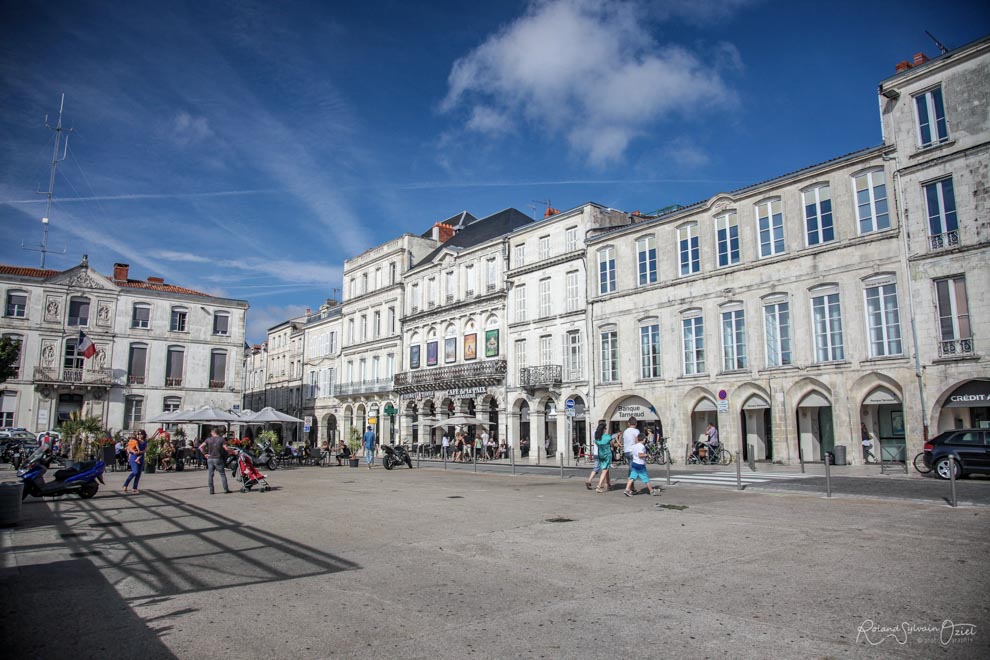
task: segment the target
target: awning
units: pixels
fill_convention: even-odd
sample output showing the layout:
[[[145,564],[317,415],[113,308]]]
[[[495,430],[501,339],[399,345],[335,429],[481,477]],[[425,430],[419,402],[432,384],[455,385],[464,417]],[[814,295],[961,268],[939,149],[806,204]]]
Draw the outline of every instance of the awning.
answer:
[[[743,409],[765,409],[770,408],[770,404],[762,397],[754,395],[749,398],[743,405]]]
[[[717,408],[714,402],[710,399],[704,398],[694,407],[694,412],[716,412]]]
[[[818,392],[813,392],[800,401],[798,407],[831,407],[831,402]]]
[[[990,407],[990,381],[984,381],[976,380],[965,383],[954,390],[947,400],[943,407],[949,408],[962,407]]]
[[[649,402],[642,398],[637,396],[631,396],[621,401],[615,410],[612,415],[611,421],[615,422],[626,421],[631,417],[635,417],[639,421],[654,422],[660,420],[654,407]]]
[[[885,405],[892,404],[896,405],[901,403],[899,399],[896,395],[885,388],[879,388],[870,393],[870,394],[863,402],[864,405]]]

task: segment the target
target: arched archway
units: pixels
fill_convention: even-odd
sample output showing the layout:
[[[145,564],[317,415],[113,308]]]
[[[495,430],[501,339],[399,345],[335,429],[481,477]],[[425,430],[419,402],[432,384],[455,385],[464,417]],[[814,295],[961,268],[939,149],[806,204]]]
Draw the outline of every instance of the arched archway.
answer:
[[[752,393],[745,400],[740,409],[740,436],[742,440],[742,452],[744,461],[773,461],[773,444],[771,406],[769,398],[757,393]]]
[[[852,436],[859,439],[857,462],[861,456],[864,461],[869,457],[877,460],[906,462],[908,454],[906,444],[904,412],[899,388],[895,390],[886,385],[875,385],[863,398],[860,405],[860,426]],[[868,441],[870,445],[863,445],[864,441]]]
[[[933,403],[932,417],[935,421],[935,433],[958,428],[974,428],[979,427],[990,428],[990,380],[974,379],[959,382],[946,389]]]
[[[323,425],[326,435],[326,439],[329,445],[333,447],[339,444],[340,440],[338,436],[338,421],[336,416],[332,414],[328,414],[324,416]]]
[[[529,402],[525,399],[518,399],[513,405],[512,409],[513,413],[514,439],[518,439],[518,445],[520,452],[520,456],[524,458],[528,457],[531,444],[530,408]]]
[[[823,392],[816,390],[811,390],[800,399],[796,407],[799,456],[802,461],[818,462],[824,460],[825,452],[832,452],[834,448],[834,427],[831,398]]]

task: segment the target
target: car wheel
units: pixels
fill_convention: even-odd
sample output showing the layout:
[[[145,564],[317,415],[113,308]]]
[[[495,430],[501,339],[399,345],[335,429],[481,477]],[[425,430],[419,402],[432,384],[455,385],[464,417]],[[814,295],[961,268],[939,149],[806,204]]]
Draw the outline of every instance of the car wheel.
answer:
[[[961,468],[957,460],[953,460],[949,457],[943,457],[936,462],[934,469],[936,475],[941,479],[947,480],[951,478],[950,471],[953,468],[955,472],[955,478],[958,479],[961,477]]]

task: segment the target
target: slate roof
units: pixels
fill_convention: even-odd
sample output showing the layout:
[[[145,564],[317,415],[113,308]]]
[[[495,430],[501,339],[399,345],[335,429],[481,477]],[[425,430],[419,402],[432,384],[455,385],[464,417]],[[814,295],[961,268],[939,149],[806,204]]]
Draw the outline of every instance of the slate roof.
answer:
[[[513,208],[508,208],[466,225],[452,237],[414,265],[413,269],[433,261],[447,248],[454,247],[463,249],[475,246],[513,231],[518,228],[534,222],[529,216]]]
[[[478,221],[478,219],[466,210],[454,215],[440,222],[452,226],[457,231],[469,225]],[[433,227],[432,226],[420,236],[426,238],[432,238]]]

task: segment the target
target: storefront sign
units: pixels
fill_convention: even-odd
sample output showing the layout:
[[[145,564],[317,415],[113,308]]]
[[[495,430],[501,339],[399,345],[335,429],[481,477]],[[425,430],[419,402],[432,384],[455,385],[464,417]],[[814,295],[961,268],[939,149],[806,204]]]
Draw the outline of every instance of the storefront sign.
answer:
[[[631,397],[623,401],[616,409],[612,416],[612,421],[626,421],[630,417],[634,417],[639,421],[658,421],[658,417],[652,405],[648,402],[640,397]]]
[[[490,394],[489,388],[481,386],[470,387],[445,390],[412,392],[400,395],[400,400],[417,400],[439,398],[469,397],[479,395]]]
[[[949,398],[944,407],[990,407],[990,383],[983,381],[971,381],[957,388]]]

